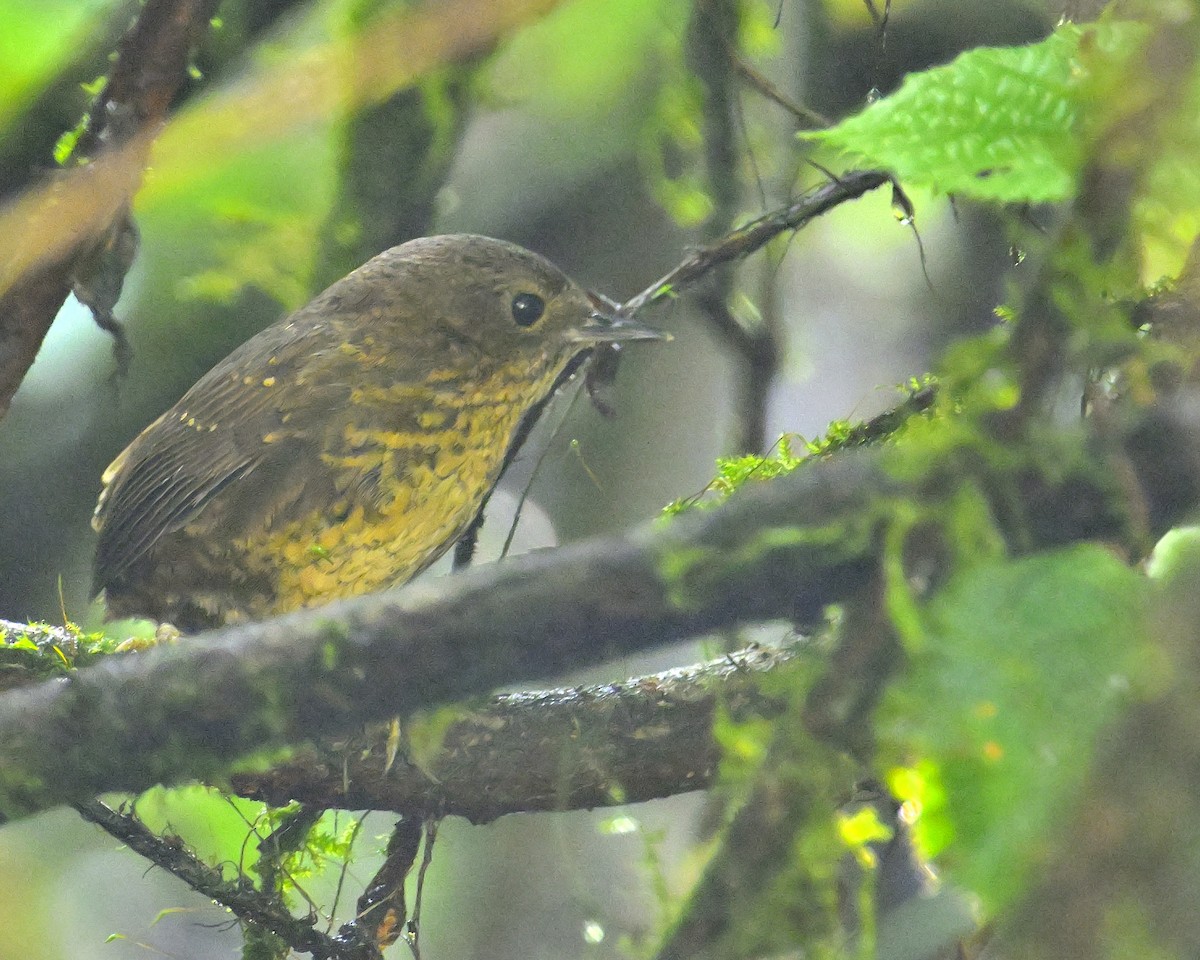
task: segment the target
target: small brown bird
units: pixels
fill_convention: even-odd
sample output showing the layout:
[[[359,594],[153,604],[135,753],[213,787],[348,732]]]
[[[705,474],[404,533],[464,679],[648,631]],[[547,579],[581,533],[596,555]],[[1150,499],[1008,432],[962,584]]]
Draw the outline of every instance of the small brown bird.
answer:
[[[598,343],[665,338],[656,331],[598,313],[589,295],[548,261],[515,245],[477,235],[421,238],[388,250],[327,289],[308,305],[260,332],[219,363],[125,449],[106,470],[92,526],[99,532],[94,587],[105,591],[110,616],[146,616],[191,631],[222,623],[259,618],[405,582],[429,566],[466,532],[496,482],[522,420],[545,399],[581,352]]]

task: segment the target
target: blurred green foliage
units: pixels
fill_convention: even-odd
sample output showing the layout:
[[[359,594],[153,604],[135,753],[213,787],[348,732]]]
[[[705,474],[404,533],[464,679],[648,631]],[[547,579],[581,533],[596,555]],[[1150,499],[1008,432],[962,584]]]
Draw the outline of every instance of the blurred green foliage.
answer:
[[[0,132],[10,122],[26,101],[48,82],[106,9],[112,6],[112,0],[7,0],[0,14],[0,91]]]
[[[1140,677],[1148,661],[1144,579],[1102,547],[1086,545],[1024,558],[987,560],[965,567],[921,610],[919,634],[905,638],[909,661],[905,674],[890,687],[878,721],[882,767],[919,767],[938,786],[936,807],[921,809],[928,787],[916,784],[898,798],[915,802],[919,841],[955,881],[978,895],[992,916],[1026,890],[1032,870],[1047,856],[1046,845],[1070,815],[1070,803],[1087,774],[1100,735],[1147,686]],[[903,778],[892,776],[892,786],[905,787]]]
[[[903,499],[879,508],[888,512],[884,567],[890,624],[904,648],[904,667],[887,685],[873,725],[875,769],[881,771],[913,824],[918,848],[937,859],[946,879],[977,897],[984,922],[997,921],[1036,886],[1039,870],[1055,856],[1106,736],[1131,706],[1161,691],[1167,666],[1153,639],[1145,579],[1107,547],[1086,544],[1021,557],[1022,542],[1000,533],[992,510],[1023,512],[1017,477],[1025,470],[1061,477],[1088,468],[1085,450],[1033,423],[1021,442],[998,443],[992,427],[1021,402],[1030,360],[1017,340],[1021,323],[1060,322],[1054,361],[1077,375],[1121,365],[1134,371],[1160,349],[1131,326],[1128,305],[1167,272],[1178,272],[1195,237],[1200,200],[1193,171],[1172,173],[1200,130],[1194,23],[1173,48],[1186,78],[1176,89],[1146,70],[1162,51],[1173,11],[1145,21],[1063,26],[1039,45],[972,50],[949,65],[910,75],[899,90],[830,129],[800,136],[841,150],[853,163],[892,170],[904,184],[994,203],[1076,202],[1082,212],[1047,235],[1014,217],[1011,232],[1040,265],[1046,301],[1016,290],[992,331],[954,344],[937,365],[938,407],[895,431],[881,461],[894,477],[939,491],[932,499]],[[806,467],[785,437],[769,456],[723,459],[706,495],[676,502],[669,509],[724,499],[744,484]],[[927,595],[914,588],[907,562],[911,535],[933,529],[951,559],[948,575]],[[1150,932],[1145,917],[1115,910],[1111,936],[1161,957],[1169,931]],[[734,784],[764,786],[778,779],[769,761],[747,770],[744,742],[726,730],[725,741],[742,746],[723,770]],[[842,818],[842,838],[853,850],[887,841],[889,830]],[[1091,194],[1099,171],[1115,168],[1130,178],[1131,196]],[[1093,205],[1113,204],[1115,226],[1094,217]],[[849,434],[849,424],[833,424],[826,444]]]
[[[1144,23],[1111,19],[1088,25],[1063,24],[1046,40],[1029,46],[976,49],[963,54],[951,64],[908,76],[898,91],[828,130],[803,132],[801,137],[839,150],[858,165],[889,169],[907,186],[926,186],[958,197],[1009,203],[1040,203],[1068,200],[1077,193],[1079,176],[1096,142],[1145,106],[1148,81],[1142,68],[1149,34]],[[1145,283],[1177,272],[1199,227],[1195,214],[1200,207],[1200,177],[1191,161],[1200,145],[1196,123],[1165,121],[1147,176],[1148,188],[1138,194],[1135,211],[1141,251],[1147,256]],[[1200,78],[1193,69],[1178,94],[1178,118],[1200,115]]]

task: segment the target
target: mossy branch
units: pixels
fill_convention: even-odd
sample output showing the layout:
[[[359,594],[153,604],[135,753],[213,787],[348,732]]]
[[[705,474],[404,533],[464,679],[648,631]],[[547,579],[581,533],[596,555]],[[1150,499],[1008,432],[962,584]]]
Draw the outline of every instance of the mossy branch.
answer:
[[[240,758],[324,737],[347,736],[362,725],[485,693],[500,684],[534,681],[701,633],[767,620],[818,621],[825,607],[852,595],[876,572],[891,505],[905,498],[935,507],[966,471],[991,470],[967,452],[908,482],[884,472],[878,451],[855,450],[737,494],[720,507],[649,525],[626,536],[593,540],[436,581],[191,637],[186,642],[108,661],[54,681],[0,695],[0,809],[9,818],[112,790],[138,791],[160,782],[223,777]],[[1001,478],[976,478],[1004,499],[995,513],[1001,529],[1026,550],[1086,539],[1124,542],[1135,555],[1145,544],[1131,541],[1131,512],[1145,518],[1145,532],[1160,533],[1200,499],[1200,427],[1161,413],[1144,415],[1123,430],[1089,441],[1081,428],[1045,439],[1062,445],[1061,453],[1017,466]],[[1127,466],[1118,480],[1109,467],[1115,455]]]
[[[309,746],[267,771],[236,774],[232,779],[233,792],[280,807],[293,800],[325,808],[389,810],[420,819],[453,814],[481,824],[513,812],[585,809],[650,800],[711,787],[720,755],[712,730],[718,702],[732,717],[772,715],[782,708],[780,702],[758,690],[763,675],[794,660],[797,649],[752,647],[705,663],[617,683],[503,695],[450,721],[431,749],[407,750],[391,764],[388,726],[381,724],[337,745]]]
[[[79,802],[74,806],[83,818],[95,824],[152,863],[182,880],[193,889],[223,905],[241,921],[255,924],[281,937],[295,951],[308,953],[318,960],[377,960],[379,954],[369,942],[349,943],[319,931],[310,920],[294,917],[280,898],[261,892],[246,880],[227,880],[219,868],[210,866],[193,855],[178,838],[170,839],[158,836],[143,825],[135,816],[112,808],[97,800]]]

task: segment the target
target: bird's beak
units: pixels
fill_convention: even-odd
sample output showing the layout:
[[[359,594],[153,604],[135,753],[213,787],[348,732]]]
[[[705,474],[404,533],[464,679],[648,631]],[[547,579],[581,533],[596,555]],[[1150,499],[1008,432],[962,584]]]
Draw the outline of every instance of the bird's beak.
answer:
[[[596,294],[588,293],[595,309],[583,325],[567,331],[564,335],[568,342],[589,344],[598,343],[613,343],[643,340],[669,341],[673,339],[672,335],[664,331],[654,329],[619,317],[613,308],[617,305]]]

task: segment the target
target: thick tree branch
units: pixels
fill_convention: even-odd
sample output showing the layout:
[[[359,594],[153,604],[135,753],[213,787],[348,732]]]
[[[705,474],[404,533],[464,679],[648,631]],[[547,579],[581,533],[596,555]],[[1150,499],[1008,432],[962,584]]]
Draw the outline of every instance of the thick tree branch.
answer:
[[[753,647],[712,662],[612,684],[504,695],[450,725],[431,755],[420,757],[420,768],[402,757],[388,768],[388,728],[380,726],[337,746],[306,747],[284,763],[267,771],[234,775],[231,786],[238,794],[279,806],[295,800],[328,808],[389,810],[420,818],[454,814],[482,824],[508,813],[592,808],[653,799],[710,787],[720,754],[711,730],[717,703],[734,716],[773,714],[779,705],[758,691],[760,676],[793,660],[795,650]]]
[[[432,582],[254,624],[216,631],[78,672],[68,680],[14,692],[0,701],[0,797],[9,814],[116,789],[137,791],[163,780],[212,775],[248,751],[352,732],[360,724],[483,693],[499,684],[553,677],[565,670],[736,623],[797,615],[810,620],[874,564],[871,496],[878,493],[873,464],[858,459],[814,468],[713,511],[623,537],[593,541]],[[832,517],[848,517],[855,528],[845,548],[817,541],[760,551],[754,541],[765,530],[825,525]]]
[[[915,487],[885,473],[875,451],[857,450],[736,495],[725,505],[649,526],[624,537],[594,540],[432,582],[189,638],[188,642],[106,662],[65,679],[0,695],[0,808],[9,817],[112,790],[138,791],[156,783],[217,776],[241,755],[313,739],[346,735],[362,724],[479,694],[502,684],[546,678],[673,640],[749,622],[782,618],[812,622],[826,605],[851,595],[872,575],[896,498],[909,497],[933,507],[968,474],[985,468],[971,455],[948,461]],[[1089,538],[1129,542],[1129,486],[1105,468],[1117,443],[1139,485],[1149,532],[1158,534],[1200,500],[1200,426],[1160,415],[1147,415],[1085,458],[1080,433],[1059,437],[1061,456],[1045,456],[1055,469],[1044,473],[1033,462],[1002,478],[975,477],[983,491],[996,484],[998,523],[1028,550]]]

